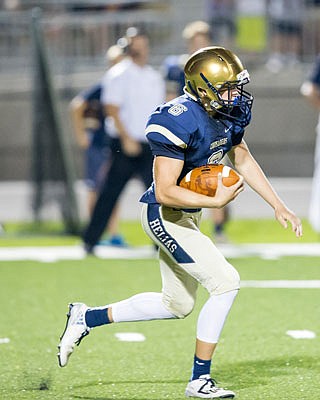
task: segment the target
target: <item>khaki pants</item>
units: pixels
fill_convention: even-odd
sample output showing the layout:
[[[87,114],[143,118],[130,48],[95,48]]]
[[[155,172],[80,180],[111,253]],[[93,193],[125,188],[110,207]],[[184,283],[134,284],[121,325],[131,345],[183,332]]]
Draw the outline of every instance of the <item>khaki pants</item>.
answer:
[[[216,295],[240,288],[240,280],[238,272],[224,257],[209,238],[200,232],[199,227],[201,211],[188,212],[154,204],[144,204],[142,211],[142,225],[146,233],[159,247],[159,253],[162,282],[163,301],[168,310],[181,319],[192,311],[196,296],[197,287],[199,282],[211,295]]]

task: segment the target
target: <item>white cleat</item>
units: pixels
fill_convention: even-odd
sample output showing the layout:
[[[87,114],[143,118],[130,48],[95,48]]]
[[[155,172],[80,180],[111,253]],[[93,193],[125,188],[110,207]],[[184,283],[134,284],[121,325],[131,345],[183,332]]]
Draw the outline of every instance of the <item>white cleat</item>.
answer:
[[[217,387],[214,380],[213,380],[208,373],[207,375],[202,375],[197,379],[189,382],[186,389],[185,395],[188,397],[192,397],[210,399],[226,399],[235,397],[235,393],[230,390],[226,390],[222,388]]]
[[[58,355],[58,359],[60,367],[63,367],[67,365],[69,357],[73,353],[75,345],[79,345],[82,339],[89,334],[90,328],[86,325],[85,318],[85,313],[89,308],[83,303],[70,303],[69,306],[69,311],[67,315],[67,320],[65,329],[63,333],[60,338],[60,342],[58,346],[59,351]]]

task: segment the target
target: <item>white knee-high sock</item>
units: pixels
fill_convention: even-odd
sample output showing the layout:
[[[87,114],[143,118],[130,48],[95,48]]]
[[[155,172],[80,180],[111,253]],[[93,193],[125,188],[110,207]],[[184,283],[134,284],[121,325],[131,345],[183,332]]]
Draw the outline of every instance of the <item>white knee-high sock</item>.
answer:
[[[112,314],[114,322],[121,322],[138,321],[160,319],[172,319],[177,317],[171,313],[167,310],[163,304],[162,299],[162,293],[147,292],[139,294],[127,299],[110,305],[112,309]]]
[[[221,332],[227,316],[230,310],[234,300],[239,290],[234,290],[218,295],[212,295],[207,301],[204,305],[201,310],[198,318],[197,329],[197,338],[202,341],[209,343],[217,343],[219,339]]]

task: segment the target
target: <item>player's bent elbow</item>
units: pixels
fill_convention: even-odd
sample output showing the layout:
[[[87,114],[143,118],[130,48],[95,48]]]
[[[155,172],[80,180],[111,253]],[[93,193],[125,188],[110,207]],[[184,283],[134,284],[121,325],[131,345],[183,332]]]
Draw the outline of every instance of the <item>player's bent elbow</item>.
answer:
[[[165,192],[157,190],[155,192],[155,196],[158,203],[161,204],[166,205],[166,204],[168,200],[168,198]]]
[[[169,188],[158,189],[156,188],[155,192],[155,196],[158,203],[168,207],[172,207],[176,205],[176,201],[177,201],[174,194]]]
[[[155,194],[156,199],[159,204],[162,204],[162,198],[160,194],[156,191]]]

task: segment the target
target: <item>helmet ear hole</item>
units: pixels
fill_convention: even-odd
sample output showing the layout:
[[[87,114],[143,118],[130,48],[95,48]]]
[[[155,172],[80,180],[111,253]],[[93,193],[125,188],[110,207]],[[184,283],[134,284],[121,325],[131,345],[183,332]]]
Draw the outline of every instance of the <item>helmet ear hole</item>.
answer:
[[[200,96],[203,97],[207,96],[207,92],[204,88],[198,87],[197,86],[197,91]]]

